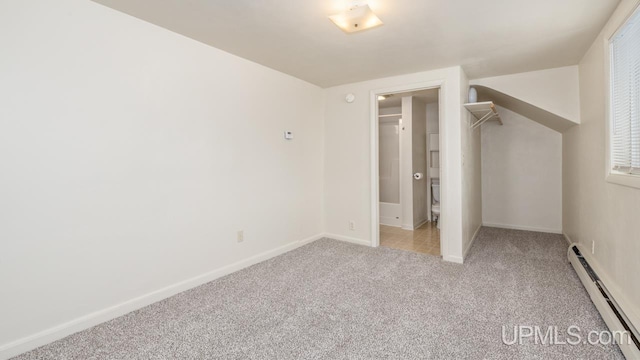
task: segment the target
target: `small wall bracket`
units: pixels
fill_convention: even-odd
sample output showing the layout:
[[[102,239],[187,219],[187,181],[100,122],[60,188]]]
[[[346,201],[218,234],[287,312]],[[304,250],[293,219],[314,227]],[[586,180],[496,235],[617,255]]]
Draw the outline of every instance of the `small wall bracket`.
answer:
[[[486,102],[467,103],[463,106],[475,117],[477,121],[473,122],[470,126],[472,130],[477,128],[483,124],[488,121],[498,121],[502,125],[504,125],[498,113],[494,103],[490,101]]]

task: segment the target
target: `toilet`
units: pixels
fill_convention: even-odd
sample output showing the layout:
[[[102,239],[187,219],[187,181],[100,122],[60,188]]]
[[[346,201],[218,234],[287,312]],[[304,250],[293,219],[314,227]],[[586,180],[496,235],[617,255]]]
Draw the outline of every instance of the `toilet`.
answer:
[[[432,208],[431,206],[432,219],[437,222],[437,227],[440,228],[440,187],[438,179],[433,179],[431,184],[432,196]]]

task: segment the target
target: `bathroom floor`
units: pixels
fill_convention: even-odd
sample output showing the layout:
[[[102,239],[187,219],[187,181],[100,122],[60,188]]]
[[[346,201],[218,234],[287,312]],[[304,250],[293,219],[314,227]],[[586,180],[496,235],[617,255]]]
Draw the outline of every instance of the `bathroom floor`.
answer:
[[[437,256],[441,256],[440,243],[440,233],[435,222],[427,222],[414,231],[406,230],[392,226],[380,225],[380,245],[386,247],[428,254]]]

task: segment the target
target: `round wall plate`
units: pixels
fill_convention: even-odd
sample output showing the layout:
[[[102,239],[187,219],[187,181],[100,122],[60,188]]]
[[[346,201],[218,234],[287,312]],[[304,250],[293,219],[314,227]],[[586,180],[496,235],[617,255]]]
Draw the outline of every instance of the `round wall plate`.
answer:
[[[351,103],[355,100],[355,95],[351,93],[347,94],[345,98],[346,102]]]

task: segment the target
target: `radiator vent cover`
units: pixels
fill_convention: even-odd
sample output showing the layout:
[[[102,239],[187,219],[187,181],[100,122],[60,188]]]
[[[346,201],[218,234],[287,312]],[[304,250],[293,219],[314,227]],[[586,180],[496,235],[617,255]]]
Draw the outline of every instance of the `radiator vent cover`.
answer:
[[[618,344],[626,357],[630,359],[640,359],[640,336],[635,328],[615,301],[595,271],[589,264],[580,251],[577,245],[573,245],[569,248],[568,255],[570,261],[597,308],[611,331],[619,331],[624,330],[629,334],[632,344]]]

